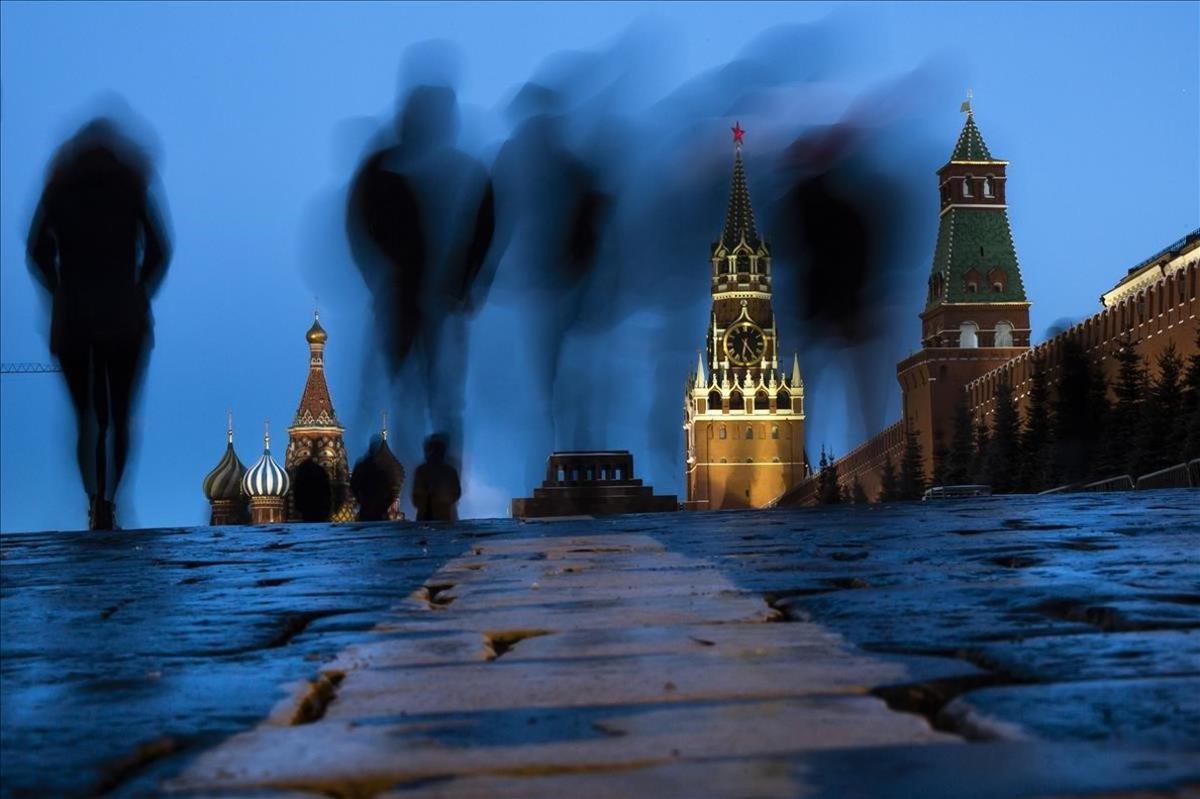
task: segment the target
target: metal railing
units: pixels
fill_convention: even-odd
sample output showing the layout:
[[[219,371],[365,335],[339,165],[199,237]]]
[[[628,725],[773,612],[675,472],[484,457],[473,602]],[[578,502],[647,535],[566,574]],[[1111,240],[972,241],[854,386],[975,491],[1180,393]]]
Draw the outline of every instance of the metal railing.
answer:
[[[0,363],[0,374],[35,374],[60,372],[61,368],[55,364],[28,362],[16,362],[12,363]]]

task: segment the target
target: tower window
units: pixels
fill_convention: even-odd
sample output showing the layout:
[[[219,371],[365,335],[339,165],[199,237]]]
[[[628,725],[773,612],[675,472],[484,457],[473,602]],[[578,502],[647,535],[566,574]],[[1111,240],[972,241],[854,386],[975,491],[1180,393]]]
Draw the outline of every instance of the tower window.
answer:
[[[753,429],[751,425],[747,425],[746,430],[746,439],[749,440],[753,439]]]
[[[962,184],[962,197],[969,198],[973,196],[971,185],[971,176],[963,177]]]
[[[960,326],[959,348],[978,348],[978,326],[973,322],[963,322]]]
[[[993,182],[990,176],[983,179],[983,196],[986,198],[993,198],[994,196]]]
[[[993,292],[997,293],[1001,293],[1005,290],[1007,282],[1007,276],[1003,269],[995,268],[988,272],[988,280],[991,285]]]
[[[723,440],[727,438],[727,431],[726,426],[722,425],[719,430],[719,439]]]
[[[780,437],[779,426],[772,426],[771,437],[774,440],[778,440]]]
[[[999,347],[1013,347],[1013,326],[1007,322],[1001,321],[996,324],[994,346]]]
[[[976,269],[972,268],[967,271],[963,277],[963,287],[965,292],[969,294],[974,294],[978,293],[978,287],[982,279],[980,274]]]

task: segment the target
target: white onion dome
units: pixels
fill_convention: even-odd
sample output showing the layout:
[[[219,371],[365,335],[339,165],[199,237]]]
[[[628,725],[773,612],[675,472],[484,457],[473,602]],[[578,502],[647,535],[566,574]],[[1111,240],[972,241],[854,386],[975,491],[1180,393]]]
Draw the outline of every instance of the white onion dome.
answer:
[[[208,501],[229,500],[237,501],[243,499],[243,479],[247,471],[234,450],[232,424],[227,429],[227,447],[223,456],[215,468],[207,474],[202,483],[202,489]]]
[[[290,480],[286,471],[271,457],[269,432],[265,432],[264,437],[264,452],[260,458],[245,474],[242,481],[242,487],[245,494],[249,497],[282,497],[286,495],[290,487]]]

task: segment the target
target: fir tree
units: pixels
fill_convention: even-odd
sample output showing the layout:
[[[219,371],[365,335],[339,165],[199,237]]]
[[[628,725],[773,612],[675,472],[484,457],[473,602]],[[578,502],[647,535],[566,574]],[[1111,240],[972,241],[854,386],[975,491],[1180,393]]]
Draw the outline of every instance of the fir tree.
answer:
[[[868,504],[869,500],[861,483],[858,476],[856,474],[852,482],[851,493],[851,501],[855,504]]]
[[[970,470],[972,482],[983,485],[986,481],[986,466],[990,441],[990,433],[985,419],[981,419],[975,429],[975,441]]]
[[[973,427],[965,394],[956,406],[952,442],[948,457],[947,467],[943,476],[946,485],[962,485],[972,482],[972,462],[974,455]]]
[[[997,387],[995,394],[995,410],[990,444],[987,455],[986,464],[987,481],[995,493],[1011,493],[1017,486],[1020,472],[1019,453],[1019,438],[1020,422],[1011,387],[1007,381],[1003,381]]]
[[[1138,355],[1127,337],[1115,354],[1118,365],[1118,372],[1114,390],[1115,400],[1110,417],[1111,429],[1108,438],[1108,452],[1105,461],[1111,475],[1131,473],[1135,465],[1138,428],[1142,418],[1142,406],[1146,392],[1147,378],[1144,362]]]
[[[876,502],[892,502],[899,498],[899,485],[894,463],[889,453],[885,458],[884,464],[881,473],[881,490]]]
[[[1179,435],[1182,418],[1183,394],[1183,361],[1172,342],[1157,358],[1158,374],[1151,383],[1143,408],[1143,419],[1139,429],[1138,454],[1135,463],[1136,475],[1144,474],[1179,463],[1182,459],[1184,439]]]
[[[1200,457],[1200,325],[1197,329],[1195,350],[1189,357],[1184,379],[1183,409],[1187,426],[1184,447],[1185,458],[1189,460]]]
[[[1105,451],[1110,422],[1111,410],[1109,401],[1107,380],[1103,368],[1097,363],[1092,363],[1090,373],[1087,406],[1087,427],[1092,432],[1088,444],[1088,476],[1092,479],[1100,479],[1106,476],[1103,468]]]
[[[821,505],[841,503],[841,495],[838,483],[838,470],[833,453],[827,454],[822,446],[819,465],[820,469],[818,477],[818,500]]]
[[[934,450],[933,472],[931,478],[931,485],[945,485],[945,476],[948,470],[949,451],[942,442],[942,438],[940,435]]]
[[[1048,488],[1047,481],[1050,472],[1049,463],[1052,449],[1050,407],[1050,396],[1046,364],[1043,356],[1038,352],[1031,359],[1031,368],[1029,402],[1020,441],[1021,470],[1019,483],[1022,490],[1035,492]]]
[[[1055,435],[1054,464],[1060,479],[1066,482],[1078,482],[1089,474],[1088,454],[1093,433],[1088,426],[1088,399],[1090,391],[1091,368],[1082,346],[1075,339],[1067,337],[1062,344],[1058,384],[1053,406],[1053,412]]]
[[[905,433],[905,444],[902,456],[898,488],[900,499],[906,500],[921,499],[925,486],[925,480],[920,442],[916,430],[910,427]]]

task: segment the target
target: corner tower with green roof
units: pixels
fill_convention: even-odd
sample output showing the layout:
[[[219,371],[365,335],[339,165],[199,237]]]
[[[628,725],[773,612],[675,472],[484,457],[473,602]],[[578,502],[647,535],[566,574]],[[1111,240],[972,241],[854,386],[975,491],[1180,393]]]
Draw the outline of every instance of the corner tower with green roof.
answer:
[[[932,474],[934,454],[949,444],[955,409],[968,382],[1027,350],[1030,343],[1029,308],[1007,212],[1007,162],[993,157],[977,125],[969,101],[962,105],[967,116],[949,161],[937,171],[940,196],[939,227],[921,320],[921,350],[898,365],[898,377],[903,391],[905,423],[918,431],[928,474]]]

